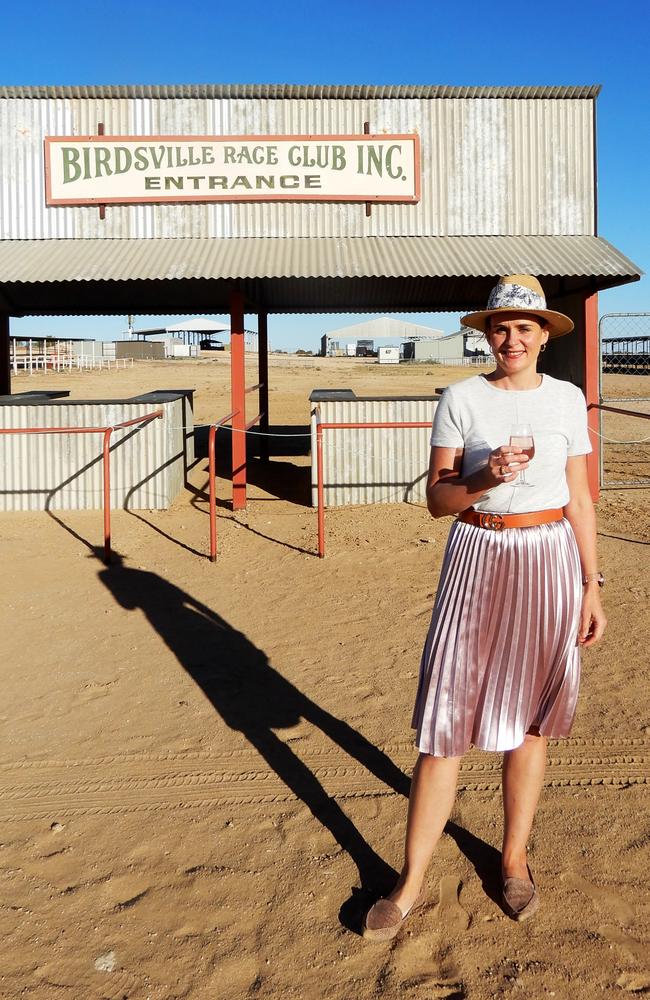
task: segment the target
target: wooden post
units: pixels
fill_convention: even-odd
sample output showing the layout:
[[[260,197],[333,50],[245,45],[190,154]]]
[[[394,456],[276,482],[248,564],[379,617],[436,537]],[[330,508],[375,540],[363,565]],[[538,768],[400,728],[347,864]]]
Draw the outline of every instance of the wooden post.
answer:
[[[366,217],[370,217],[372,210],[372,205],[370,202],[366,202],[365,207],[365,213]],[[367,120],[364,124],[364,134],[370,134],[370,124]]]
[[[99,214],[99,220],[105,220],[106,206],[105,204],[98,204]],[[103,122],[99,122],[97,126],[97,135],[102,137],[105,133],[105,126]]]
[[[599,392],[599,366],[600,362],[598,316],[598,299],[597,292],[586,296],[584,303],[584,389],[588,410],[588,426],[593,450],[587,457],[588,480],[592,499],[596,502],[599,496],[599,463],[600,439],[597,434],[600,429],[600,412],[596,405],[600,403]]]
[[[10,341],[10,323],[8,314],[0,313],[0,395],[7,395],[11,394]]]
[[[232,470],[233,510],[246,509],[246,414],[245,410],[246,392],[245,376],[244,307],[243,295],[238,292],[232,292],[230,302],[231,326],[231,409],[234,413],[231,423],[232,431]]]
[[[269,441],[268,437],[269,427],[268,397],[269,393],[268,386],[268,316],[266,312],[259,312],[258,317],[258,380],[260,384],[259,395],[259,411],[262,415],[260,420],[259,429],[261,433],[260,440],[260,460],[267,462],[269,458]]]

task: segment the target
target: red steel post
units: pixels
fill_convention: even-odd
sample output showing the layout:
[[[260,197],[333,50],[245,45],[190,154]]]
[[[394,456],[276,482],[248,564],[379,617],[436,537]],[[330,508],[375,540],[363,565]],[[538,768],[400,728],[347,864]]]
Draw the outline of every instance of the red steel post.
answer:
[[[110,440],[113,428],[105,428],[103,435],[103,488],[104,542],[104,563],[109,566],[111,559],[111,518],[110,495]]]
[[[324,511],[324,494],[323,471],[323,430],[319,422],[317,424],[317,481],[318,525],[318,552],[319,558],[324,558],[325,552]]]
[[[268,437],[269,425],[268,380],[268,316],[266,312],[259,312],[258,317],[258,364],[259,392],[259,412],[261,416],[259,428],[260,432],[260,459],[266,463],[269,459],[269,441]]]
[[[600,440],[598,436],[599,428],[599,371],[600,357],[598,319],[598,297],[596,293],[586,296],[584,304],[584,331],[585,335],[584,354],[584,388],[588,412],[587,417],[593,451],[587,457],[587,470],[590,492],[594,502],[598,500],[600,484],[599,479],[599,460]]]
[[[9,316],[4,313],[0,313],[0,395],[9,395],[11,391],[10,343],[10,323]]]
[[[246,392],[245,381],[244,304],[243,294],[232,291],[230,302],[231,324],[231,407],[233,414],[231,426],[232,442],[232,502],[233,510],[246,509],[246,424],[245,401]]]
[[[209,515],[210,525],[210,561],[215,563],[217,556],[217,536],[216,513],[216,483],[215,440],[217,427],[213,424],[209,429],[208,453],[209,453]]]

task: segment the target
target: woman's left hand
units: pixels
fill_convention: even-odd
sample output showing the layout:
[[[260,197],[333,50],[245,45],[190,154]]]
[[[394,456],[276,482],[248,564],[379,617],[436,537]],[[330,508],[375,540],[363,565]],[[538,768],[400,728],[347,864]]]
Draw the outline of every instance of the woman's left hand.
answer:
[[[578,643],[583,647],[595,645],[602,638],[607,622],[598,590],[588,584],[584,587],[579,626]]]

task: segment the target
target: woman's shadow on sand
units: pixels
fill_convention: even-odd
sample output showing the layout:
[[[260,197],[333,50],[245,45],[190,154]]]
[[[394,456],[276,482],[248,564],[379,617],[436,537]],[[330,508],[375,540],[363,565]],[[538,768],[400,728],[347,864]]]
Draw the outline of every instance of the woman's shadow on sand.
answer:
[[[396,872],[372,849],[335,799],[328,795],[318,779],[275,731],[294,727],[301,719],[312,723],[342,749],[396,793],[408,797],[411,779],[384,753],[353,728],[315,703],[272,667],[265,653],[208,606],[155,573],[125,566],[123,559],[114,552],[112,564],[97,575],[121,607],[130,610],[140,609],[185,670],[205,694],[228,727],[243,734],[269,766],[321,824],[328,829],[337,843],[350,855],[358,870],[361,886],[341,908],[341,923],[358,932],[361,914],[370,895],[388,891],[395,884]],[[479,871],[481,850],[468,851],[470,835],[450,822],[448,830]]]

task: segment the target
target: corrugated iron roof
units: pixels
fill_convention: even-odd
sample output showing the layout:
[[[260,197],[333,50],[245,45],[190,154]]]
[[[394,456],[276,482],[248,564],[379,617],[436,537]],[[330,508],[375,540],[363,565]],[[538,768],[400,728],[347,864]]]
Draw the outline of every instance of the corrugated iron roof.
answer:
[[[571,292],[588,293],[638,279],[641,270],[603,239],[589,236],[531,236],[523,237],[428,237],[167,239],[0,241],[0,308],[12,315],[73,315],[213,313],[228,312],[233,288],[244,293],[249,313],[263,309],[273,313],[459,311],[483,306],[498,274],[528,272],[541,276],[549,301]]]
[[[395,99],[451,99],[484,98],[520,99],[595,99],[601,91],[601,85],[575,86],[477,86],[411,85],[305,85],[283,84],[193,84],[153,85],[137,84],[131,85],[25,86],[0,87],[0,99],[76,99],[147,98],[170,99],[312,99],[316,100]]]
[[[603,238],[590,236],[387,237],[307,239],[303,238],[151,239],[129,240],[77,239],[29,241],[16,240],[0,241],[0,273],[3,283],[19,283],[260,278],[377,278],[495,276],[511,272],[550,276],[599,276],[637,278],[640,269]]]

